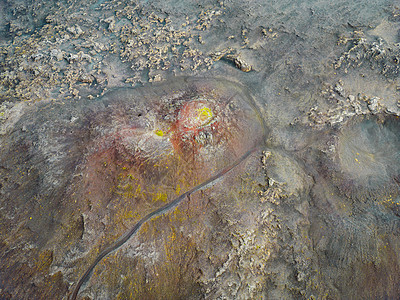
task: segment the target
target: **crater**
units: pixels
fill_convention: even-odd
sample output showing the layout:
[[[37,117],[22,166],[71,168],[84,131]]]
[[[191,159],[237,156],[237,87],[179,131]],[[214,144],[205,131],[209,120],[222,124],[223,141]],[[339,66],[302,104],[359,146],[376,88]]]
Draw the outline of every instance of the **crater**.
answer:
[[[101,112],[96,107],[86,117],[90,128],[94,128],[87,152],[85,170],[88,175],[88,184],[98,186],[95,175],[107,165],[115,168],[115,174],[122,171],[126,173],[134,172],[141,177],[149,175],[146,180],[154,182],[162,182],[162,177],[175,178],[190,173],[193,184],[201,182],[236,160],[246,152],[262,142],[265,134],[264,126],[251,98],[238,84],[220,79],[204,79],[181,78],[143,89],[121,89],[110,92],[100,100],[105,109]],[[147,107],[147,114],[130,113],[133,109],[142,111],[141,107]]]
[[[332,130],[331,133],[320,139],[318,159],[318,171],[323,178],[337,189],[339,193],[349,199],[365,201],[370,200],[375,201],[383,200],[389,196],[394,196],[399,193],[400,179],[400,122],[397,116],[383,114],[379,115],[355,117],[338,129]]]
[[[398,117],[385,116],[380,118],[374,117],[361,119],[348,123],[338,136],[337,145],[337,161],[342,171],[342,187],[344,191],[355,193],[360,190],[367,194],[375,194],[388,192],[398,188],[400,175],[400,123]]]
[[[128,232],[144,217],[178,199],[187,192],[203,189],[197,196],[199,205],[184,206],[202,216],[206,210],[201,201],[205,184],[209,187],[229,170],[235,167],[234,176],[241,171],[240,162],[265,141],[266,129],[250,93],[238,83],[216,78],[186,78],[177,78],[142,88],[121,88],[113,90],[101,97],[73,102],[42,101],[29,106],[8,135],[1,137],[0,162],[8,172],[9,184],[3,182],[1,204],[12,216],[7,221],[11,230],[2,237],[9,240],[8,249],[18,248],[19,243],[51,249],[55,254],[50,270],[62,270],[65,280],[77,282],[102,251],[114,243]],[[37,295],[30,285],[33,279],[41,288],[46,283],[40,282],[46,275],[38,272],[21,279],[18,288],[23,288],[26,295]],[[24,250],[11,259],[7,267],[16,271],[8,276],[21,278],[16,265],[19,255],[25,255],[26,261],[35,260],[36,251]],[[170,224],[161,217],[146,227],[154,226],[157,232],[179,224]],[[72,221],[83,217],[83,234],[71,234],[75,225]],[[29,228],[30,235],[18,235],[20,228]],[[18,287],[10,282],[6,288],[11,291]],[[219,184],[219,190],[213,193],[224,193],[223,184]],[[19,240],[12,243],[12,235],[20,236]],[[147,239],[152,240],[153,236],[148,234]]]
[[[353,181],[356,186],[375,189],[386,184],[399,176],[400,172],[400,123],[397,118],[389,118],[383,121],[375,119],[367,119],[357,124],[345,128],[341,134],[338,141],[338,153],[340,164],[342,169],[347,175],[349,179]]]
[[[138,228],[136,224],[142,224],[157,212],[168,213],[171,203],[179,203],[184,199],[181,195],[188,194],[224,175],[232,165],[236,166],[250,152],[261,145],[265,139],[265,129],[261,118],[250,95],[238,84],[220,79],[179,78],[162,84],[140,89],[121,89],[113,91],[104,96],[87,115],[86,122],[92,130],[85,157],[85,161],[81,166],[83,177],[78,179],[75,184],[77,197],[97,204],[91,211],[93,225],[100,228],[98,219],[106,218],[108,224],[113,224],[104,230],[107,236],[121,236],[117,239],[109,239],[110,246],[100,254],[88,268],[76,286],[73,299],[77,294],[81,285],[88,279],[91,271],[101,259],[122,245],[119,240],[127,241]],[[121,218],[121,211],[134,212],[138,214],[137,218]],[[139,118],[137,113],[131,112],[146,106],[148,112]]]

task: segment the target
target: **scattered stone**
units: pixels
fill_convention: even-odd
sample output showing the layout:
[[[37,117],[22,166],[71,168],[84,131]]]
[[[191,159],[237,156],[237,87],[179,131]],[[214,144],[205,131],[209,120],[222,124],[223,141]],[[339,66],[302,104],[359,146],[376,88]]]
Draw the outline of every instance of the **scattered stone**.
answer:
[[[67,27],[67,31],[70,33],[76,35],[74,36],[79,36],[83,34],[84,32],[80,27],[80,26],[76,24],[77,25],[75,25],[71,27]]]
[[[58,60],[56,61],[61,61],[64,57],[64,55],[62,51],[58,49],[53,49],[51,50],[50,51],[50,55],[52,58]]]
[[[382,111],[382,106],[380,102],[380,98],[376,97],[371,97],[373,98],[368,99],[368,104],[367,106],[369,110],[370,110],[372,114],[376,114]]]
[[[232,60],[235,64],[237,68],[244,72],[249,72],[252,70],[252,66],[245,61],[241,56],[242,55],[239,54],[235,55],[227,55],[227,59],[230,60]]]
[[[343,84],[340,80],[335,86],[334,89],[340,96],[345,97],[344,88],[343,89]]]
[[[70,54],[67,58],[68,62],[71,63],[77,62],[79,60],[79,56],[76,54]]]
[[[110,32],[114,32],[115,28],[116,20],[115,22],[115,17],[113,16],[110,17],[103,20],[103,21],[108,24],[108,29]]]

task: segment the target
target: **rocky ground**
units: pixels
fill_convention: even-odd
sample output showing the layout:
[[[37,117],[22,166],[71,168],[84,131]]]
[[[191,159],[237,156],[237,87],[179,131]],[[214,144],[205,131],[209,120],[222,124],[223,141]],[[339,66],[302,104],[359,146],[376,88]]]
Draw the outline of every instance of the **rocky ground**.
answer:
[[[399,232],[400,200],[400,81],[400,10],[393,1],[168,1],[2,1],[0,7],[0,299],[67,299],[84,273],[100,252],[116,240],[146,214],[207,179],[256,144],[257,150],[233,170],[205,188],[195,192],[172,211],[149,221],[121,247],[100,261],[89,278],[79,290],[78,299],[365,299],[400,298],[400,236]],[[106,96],[132,86],[135,101]],[[199,78],[215,91],[196,88],[178,78]],[[226,107],[206,103],[230,103],[229,90],[244,96]],[[188,115],[198,121],[174,125],[162,125]],[[188,138],[186,128],[197,128]],[[243,128],[245,139],[234,128]],[[184,127],[185,135],[173,135]],[[149,156],[137,156],[136,149]]]

